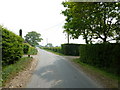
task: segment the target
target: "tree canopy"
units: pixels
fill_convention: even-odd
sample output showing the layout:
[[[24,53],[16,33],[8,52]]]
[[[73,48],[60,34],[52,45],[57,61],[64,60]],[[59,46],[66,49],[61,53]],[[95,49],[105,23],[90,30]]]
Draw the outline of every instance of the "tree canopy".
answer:
[[[120,19],[119,21],[120,15],[119,16],[120,10],[119,8],[120,4],[119,2],[118,2],[62,2],[63,6],[66,7],[66,10],[62,11],[62,13],[65,17],[66,15],[66,22],[64,26],[65,30],[64,31],[72,35],[73,38],[78,38],[81,34],[85,40],[87,44],[94,42],[95,39],[99,40],[104,43],[108,42],[112,40],[116,40],[116,42],[120,42]]]
[[[52,43],[47,43],[48,44],[44,46],[46,47],[53,47]]]
[[[31,46],[35,46],[40,44],[37,42],[42,42],[40,41],[44,39],[40,38],[41,36],[42,35],[34,31],[31,32],[28,32],[28,35],[27,33],[25,37],[25,41],[27,41]]]

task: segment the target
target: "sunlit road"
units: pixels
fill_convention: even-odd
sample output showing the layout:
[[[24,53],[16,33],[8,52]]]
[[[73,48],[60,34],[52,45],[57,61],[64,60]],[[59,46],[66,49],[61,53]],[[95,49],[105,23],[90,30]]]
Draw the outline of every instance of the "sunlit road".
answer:
[[[98,85],[86,75],[78,69],[74,65],[73,66],[71,62],[67,60],[62,56],[56,55],[50,52],[45,51],[40,49],[38,49],[39,51],[38,56],[38,60],[39,60],[36,68],[35,71],[34,71],[32,76],[26,87],[29,88],[99,88],[102,87]]]

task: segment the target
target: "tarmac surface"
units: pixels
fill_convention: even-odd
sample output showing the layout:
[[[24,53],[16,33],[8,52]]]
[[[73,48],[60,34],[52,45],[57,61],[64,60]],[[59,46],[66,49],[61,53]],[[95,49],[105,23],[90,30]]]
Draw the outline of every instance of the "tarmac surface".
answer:
[[[93,80],[84,73],[79,69],[75,66],[68,60],[62,56],[57,55],[38,48],[38,52],[39,54],[38,59],[38,63],[34,72],[33,73],[33,74],[28,83],[26,86],[26,88],[100,88],[102,87],[93,81],[95,80]]]

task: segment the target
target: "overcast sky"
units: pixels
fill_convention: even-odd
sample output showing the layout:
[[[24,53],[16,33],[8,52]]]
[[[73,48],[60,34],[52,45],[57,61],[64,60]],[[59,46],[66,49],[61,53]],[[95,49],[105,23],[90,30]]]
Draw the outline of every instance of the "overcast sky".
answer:
[[[16,34],[19,35],[19,29],[22,29],[23,31],[23,36],[25,36],[28,32],[35,31],[41,34],[43,39],[43,41],[39,44],[44,45],[46,45],[47,41],[49,43],[51,43],[55,46],[60,46],[60,44],[67,43],[67,39],[66,38],[65,33],[63,33],[64,28],[62,28],[65,22],[65,17],[61,14],[61,11],[65,9],[61,3],[65,0],[0,0],[0,24],[3,25]],[[81,37],[80,39],[76,40],[70,40],[70,43],[84,43],[84,39],[83,41]]]

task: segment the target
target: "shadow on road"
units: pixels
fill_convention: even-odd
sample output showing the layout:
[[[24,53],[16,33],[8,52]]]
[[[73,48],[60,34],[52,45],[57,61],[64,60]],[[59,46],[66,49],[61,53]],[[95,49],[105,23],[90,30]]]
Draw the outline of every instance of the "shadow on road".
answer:
[[[35,71],[34,74],[38,76],[36,77],[39,77],[41,81],[42,79],[43,83],[44,81],[48,83],[49,83],[52,88],[94,88],[98,87],[95,83],[82,72],[77,71],[68,61],[63,59],[58,56],[55,57],[56,60],[50,64],[46,66],[40,68]]]

